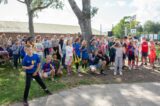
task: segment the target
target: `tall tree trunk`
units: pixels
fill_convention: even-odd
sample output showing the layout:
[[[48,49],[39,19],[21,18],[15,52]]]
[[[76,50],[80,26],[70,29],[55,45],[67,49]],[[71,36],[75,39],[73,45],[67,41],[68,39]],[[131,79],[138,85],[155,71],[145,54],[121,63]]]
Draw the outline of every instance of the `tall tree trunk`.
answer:
[[[34,37],[34,30],[33,17],[33,12],[31,10],[31,4],[32,0],[27,0],[26,4],[27,8],[28,16],[28,22],[29,20],[28,24],[29,28],[29,33],[31,37]]]
[[[30,36],[34,37],[34,31],[33,18],[33,14],[31,13],[30,12],[28,16],[29,20],[29,30]]]
[[[90,0],[82,0],[82,12],[76,3],[75,0],[68,0],[71,7],[77,17],[81,30],[81,32],[84,40],[85,39],[87,42],[88,40],[88,47],[89,45],[89,41],[91,40],[92,36],[91,20],[91,4]]]

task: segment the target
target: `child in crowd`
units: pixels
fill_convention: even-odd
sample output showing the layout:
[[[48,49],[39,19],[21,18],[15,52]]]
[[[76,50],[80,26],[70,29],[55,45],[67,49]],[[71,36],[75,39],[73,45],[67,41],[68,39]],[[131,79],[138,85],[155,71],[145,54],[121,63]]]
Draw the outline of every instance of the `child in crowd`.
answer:
[[[54,65],[52,61],[52,56],[51,55],[47,55],[46,58],[46,62],[43,64],[42,69],[42,78],[49,78],[47,77],[51,76],[51,80],[54,81],[55,70]]]
[[[87,49],[87,43],[84,39],[82,42],[81,50],[82,54],[82,68],[86,69],[88,65],[88,61],[89,57]]]
[[[109,48],[109,52],[110,62],[113,67],[115,60],[115,48],[112,47],[115,43],[113,38],[111,38],[109,42],[109,46],[108,44]]]
[[[53,61],[52,61],[54,65],[55,73],[56,76],[62,76],[63,73],[60,66],[61,64],[60,65],[60,60],[57,59],[57,54],[53,54]]]
[[[68,76],[69,75],[71,75],[72,68],[71,67],[73,59],[73,49],[72,42],[69,38],[69,40],[67,40],[66,47],[66,53],[65,64],[67,67]]]
[[[78,71],[78,76],[82,77],[80,76],[82,76],[80,73],[80,69],[79,68],[81,60],[81,53],[80,49],[81,47],[80,40],[78,37],[75,41],[74,45],[73,43],[74,52],[73,59],[74,59],[74,63],[76,67],[77,73]]]
[[[138,40],[135,40],[133,45],[134,45],[135,50],[134,55],[135,53],[135,64],[136,68],[138,68],[139,56],[139,45]]]
[[[114,75],[118,75],[117,74],[119,68],[119,74],[122,75],[123,75],[122,71],[123,63],[123,56],[124,50],[120,43],[121,42],[116,42],[112,47],[113,49],[114,47],[116,51],[115,60],[115,64]]]
[[[130,71],[133,67],[134,69],[135,56],[135,47],[133,45],[133,41],[131,41],[128,46],[127,55],[128,53],[128,63],[129,69]]]
[[[51,94],[52,94],[47,88],[43,81],[42,80],[39,75],[40,65],[40,59],[38,55],[37,54],[33,54],[33,50],[31,45],[26,45],[25,48],[26,54],[27,54],[24,58],[22,62],[22,67],[25,71],[26,73],[26,80],[25,84],[24,99],[23,97],[24,103],[23,101],[24,105],[24,106],[28,106],[27,98],[28,98],[29,91],[31,84],[32,78],[34,78],[46,93],[50,95]]]
[[[41,62],[42,62],[44,55],[43,57],[44,53],[44,47],[42,43],[41,36],[38,36],[36,40],[35,47],[36,52],[39,56],[41,60]]]
[[[146,66],[147,64],[147,60],[149,48],[148,43],[146,40],[145,36],[142,40],[141,48],[142,58],[142,62],[141,66],[144,65],[144,62]]]
[[[18,40],[17,42],[16,40],[12,47],[13,57],[14,68],[18,69],[16,68],[18,68],[18,64],[19,54],[20,48]]]
[[[150,50],[149,55],[149,59],[151,67],[154,68],[154,64],[156,57],[156,50],[155,46],[154,41],[151,40],[150,42],[149,49]]]
[[[157,57],[158,65],[160,65],[160,43],[159,43],[156,48],[158,49],[156,49],[157,51],[156,50]]]

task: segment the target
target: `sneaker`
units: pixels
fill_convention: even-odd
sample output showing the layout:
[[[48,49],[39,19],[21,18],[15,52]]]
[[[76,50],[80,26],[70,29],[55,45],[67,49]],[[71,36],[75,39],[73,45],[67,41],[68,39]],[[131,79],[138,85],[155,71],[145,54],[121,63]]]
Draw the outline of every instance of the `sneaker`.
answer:
[[[78,76],[80,77],[84,76],[83,75],[79,73]]]
[[[106,72],[105,74],[103,70],[101,70],[100,73],[102,75],[106,75]]]
[[[51,81],[54,81],[54,78],[51,78]]]
[[[128,67],[130,71],[131,69],[130,65],[129,67]]]
[[[123,75],[123,73],[121,72],[118,74]]]
[[[45,90],[46,94],[51,95],[53,94],[48,90]]]
[[[116,71],[115,73],[114,71],[114,76],[117,75]]]
[[[25,106],[29,106],[28,102],[27,101],[23,101],[23,105]]]

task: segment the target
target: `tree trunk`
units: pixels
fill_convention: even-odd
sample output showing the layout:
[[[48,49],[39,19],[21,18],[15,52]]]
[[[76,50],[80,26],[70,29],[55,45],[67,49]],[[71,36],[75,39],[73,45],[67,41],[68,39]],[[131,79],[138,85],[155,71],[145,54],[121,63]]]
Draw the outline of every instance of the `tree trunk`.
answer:
[[[73,11],[77,17],[81,30],[81,32],[84,40],[85,39],[87,42],[89,47],[90,45],[90,40],[92,39],[92,35],[91,20],[91,4],[90,0],[82,0],[82,4],[83,6],[82,11],[81,11],[75,1],[76,0],[68,0],[71,7]]]
[[[81,30],[84,41],[85,40],[89,41],[90,40],[92,36],[92,32],[90,19],[86,19],[84,20],[80,20],[79,23]]]
[[[29,30],[30,36],[34,37],[34,31],[33,18],[33,14],[31,12],[28,16],[29,20]]]
[[[31,37],[34,37],[34,31],[33,18],[33,12],[31,10],[31,2],[33,1],[29,0],[28,1],[27,3],[26,3],[28,15],[28,20],[29,32]]]

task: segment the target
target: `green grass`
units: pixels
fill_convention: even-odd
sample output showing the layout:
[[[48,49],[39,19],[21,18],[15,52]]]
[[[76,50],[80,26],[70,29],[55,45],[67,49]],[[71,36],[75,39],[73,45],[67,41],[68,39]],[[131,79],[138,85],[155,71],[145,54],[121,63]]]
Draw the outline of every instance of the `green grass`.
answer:
[[[64,74],[61,78],[57,77],[55,79],[57,80],[54,82],[50,81],[52,80],[47,79],[43,80],[51,92],[55,93],[68,89],[82,85],[99,84],[104,84],[123,83],[127,83],[144,82],[148,82],[152,81],[155,82],[160,81],[160,73],[152,73],[152,71],[148,70],[144,70],[140,68],[139,70],[130,71],[126,70],[125,71],[123,76],[113,76],[113,72],[111,71],[107,71],[108,75],[106,76],[90,74],[85,71],[86,70],[80,70],[82,71],[84,76],[82,77],[78,77],[76,70],[75,72],[75,67],[73,67],[74,72],[73,72],[71,76],[67,76],[66,74],[66,70],[63,70]],[[22,101],[25,83],[25,74],[23,70],[22,69],[18,70],[14,70],[10,65],[2,65],[4,66],[0,66],[0,106],[3,105],[7,105],[11,104],[15,102],[20,102]],[[36,82],[37,81],[32,81],[31,87],[30,89],[29,100],[40,97],[45,96],[47,96],[46,95],[40,87]]]

